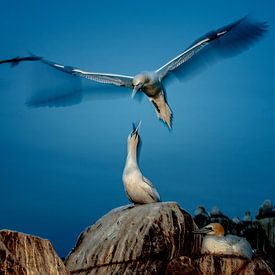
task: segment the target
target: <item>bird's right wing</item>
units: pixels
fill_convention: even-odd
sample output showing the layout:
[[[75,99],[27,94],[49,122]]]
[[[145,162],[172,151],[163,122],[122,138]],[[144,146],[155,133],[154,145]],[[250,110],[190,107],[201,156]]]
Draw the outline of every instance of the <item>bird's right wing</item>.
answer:
[[[0,64],[10,63],[12,67],[16,66],[17,65],[21,62],[26,61],[40,61],[42,58],[38,56],[32,55],[30,56],[24,57],[20,57],[18,56],[14,58],[4,60],[0,60]]]
[[[83,100],[111,99],[128,95],[121,87],[125,87],[132,88],[132,81],[133,77],[115,74],[87,72],[76,68],[59,64],[32,54],[30,56],[13,58],[4,60],[0,60],[0,64],[10,64],[14,66],[20,63],[25,63],[25,61],[38,61],[33,63],[33,70],[31,79],[30,92],[26,104],[31,107],[49,106],[50,107],[60,107],[72,105],[80,103]],[[85,78],[92,81],[87,81],[81,78]]]
[[[81,70],[70,66],[66,66],[56,63],[50,61],[45,59],[40,60],[45,64],[49,65],[54,68],[70,74],[78,76],[101,83],[106,84],[113,84],[113,85],[125,87],[132,88],[132,83],[133,77],[124,75],[113,74],[103,73],[90,72]]]

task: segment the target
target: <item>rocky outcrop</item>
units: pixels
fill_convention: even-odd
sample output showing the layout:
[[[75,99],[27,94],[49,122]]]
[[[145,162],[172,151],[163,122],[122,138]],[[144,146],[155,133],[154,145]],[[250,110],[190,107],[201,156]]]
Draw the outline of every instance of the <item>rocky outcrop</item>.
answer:
[[[66,265],[69,271],[73,274],[126,274],[142,272],[142,274],[161,274],[165,273],[168,262],[172,259],[184,255],[188,256],[195,255],[199,255],[201,241],[201,237],[192,235],[195,225],[190,215],[179,207],[177,203],[154,203],[150,204],[124,207],[113,210],[103,217],[94,225],[86,229],[80,236],[75,248],[68,257],[66,261]]]
[[[274,274],[262,257],[256,257],[250,261],[236,256],[210,255],[200,255],[202,240],[201,236],[192,233],[196,226],[191,216],[179,207],[178,203],[168,202],[133,206],[133,205],[126,206],[115,209],[110,212],[84,231],[80,236],[75,247],[66,259],[66,267],[56,254],[50,242],[40,238],[8,230],[0,230],[0,275],[48,275],[60,275],[77,274],[81,275],[96,274],[175,274],[217,275],[238,274],[243,275],[262,274],[269,275]]]
[[[265,274],[269,275],[273,274],[269,266],[260,258],[255,259],[251,261],[233,256],[200,255],[202,238],[191,233],[196,227],[190,215],[179,207],[177,203],[171,202],[166,203],[157,203],[133,206],[127,206],[115,209],[110,212],[84,231],[80,236],[76,246],[65,261],[66,266],[71,273],[80,275],[93,274],[203,274],[241,274],[245,275],[254,274]]]
[[[40,274],[63,275],[69,274],[62,261],[57,255],[49,241],[41,238],[13,231],[7,230],[0,230],[0,274],[11,275],[36,275]]]

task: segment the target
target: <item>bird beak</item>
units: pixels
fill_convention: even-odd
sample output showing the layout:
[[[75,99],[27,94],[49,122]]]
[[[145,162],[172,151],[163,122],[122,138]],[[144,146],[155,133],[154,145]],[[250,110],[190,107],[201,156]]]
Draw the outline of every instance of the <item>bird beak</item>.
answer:
[[[139,83],[136,85],[134,85],[132,93],[132,99],[138,91],[141,90],[144,84],[143,83]]]
[[[133,89],[131,97],[134,98],[134,97],[138,91],[139,89],[138,85],[137,87],[136,85]]]
[[[137,128],[133,122],[132,126],[133,124],[133,130],[131,134],[131,136],[136,135],[138,135],[138,131],[140,127],[141,123],[141,121],[140,121],[137,126]]]
[[[194,234],[207,234],[212,231],[212,228],[206,227],[202,227],[204,228],[194,230],[193,233]]]

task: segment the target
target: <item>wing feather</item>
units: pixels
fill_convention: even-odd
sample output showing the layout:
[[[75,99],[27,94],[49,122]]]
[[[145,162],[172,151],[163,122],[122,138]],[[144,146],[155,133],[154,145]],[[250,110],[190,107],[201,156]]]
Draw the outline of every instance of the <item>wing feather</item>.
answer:
[[[186,50],[164,65],[156,71],[161,79],[165,78],[170,73],[177,73],[184,69],[184,73],[188,73],[187,71],[189,63],[192,67],[192,62],[197,62],[196,66],[205,65],[205,57],[209,61],[214,61],[220,57],[230,57],[246,49],[261,37],[267,30],[268,25],[264,22],[255,22],[246,16],[233,23],[206,34],[197,40],[189,47]]]
[[[103,73],[90,72],[81,70],[80,69],[69,66],[65,66],[61,64],[55,63],[45,59],[40,60],[44,63],[49,65],[54,68],[70,74],[78,76],[101,83],[106,84],[112,84],[118,86],[127,87],[131,88],[132,87],[132,83],[133,77],[124,75],[113,74]]]

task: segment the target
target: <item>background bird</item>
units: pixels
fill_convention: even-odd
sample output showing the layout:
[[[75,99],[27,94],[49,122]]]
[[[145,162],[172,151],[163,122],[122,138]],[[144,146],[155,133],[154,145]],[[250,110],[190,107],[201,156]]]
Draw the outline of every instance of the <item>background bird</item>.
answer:
[[[134,129],[133,130],[128,137],[127,142],[128,148],[127,153],[127,157],[123,174],[122,178],[126,193],[130,201],[131,201],[137,204],[143,204],[156,202],[160,202],[160,197],[156,189],[149,179],[144,177],[141,172],[138,165],[138,158],[137,160],[138,151],[139,137],[138,130],[140,126],[141,121],[136,128],[133,124]]]
[[[231,57],[245,50],[262,36],[267,31],[267,24],[263,22],[257,22],[247,17],[244,17],[239,20],[214,31],[210,32],[193,42],[187,49],[158,69],[150,72],[146,71],[140,73],[134,76],[93,72],[83,70],[70,66],[66,66],[35,56],[17,59],[18,58],[1,61],[0,63],[8,63],[17,64],[25,59],[40,60],[44,63],[54,68],[73,75],[86,78],[100,83],[125,87],[133,90],[132,97],[134,97],[136,93],[140,91],[147,95],[154,107],[157,115],[170,129],[172,125],[172,113],[166,99],[166,89],[165,91],[166,82],[173,79],[172,75],[184,80],[193,73],[201,70],[222,57]],[[39,100],[35,100],[37,103]]]
[[[193,219],[198,227],[201,228],[210,223],[210,217],[204,206],[197,206],[194,214],[195,214]]]

